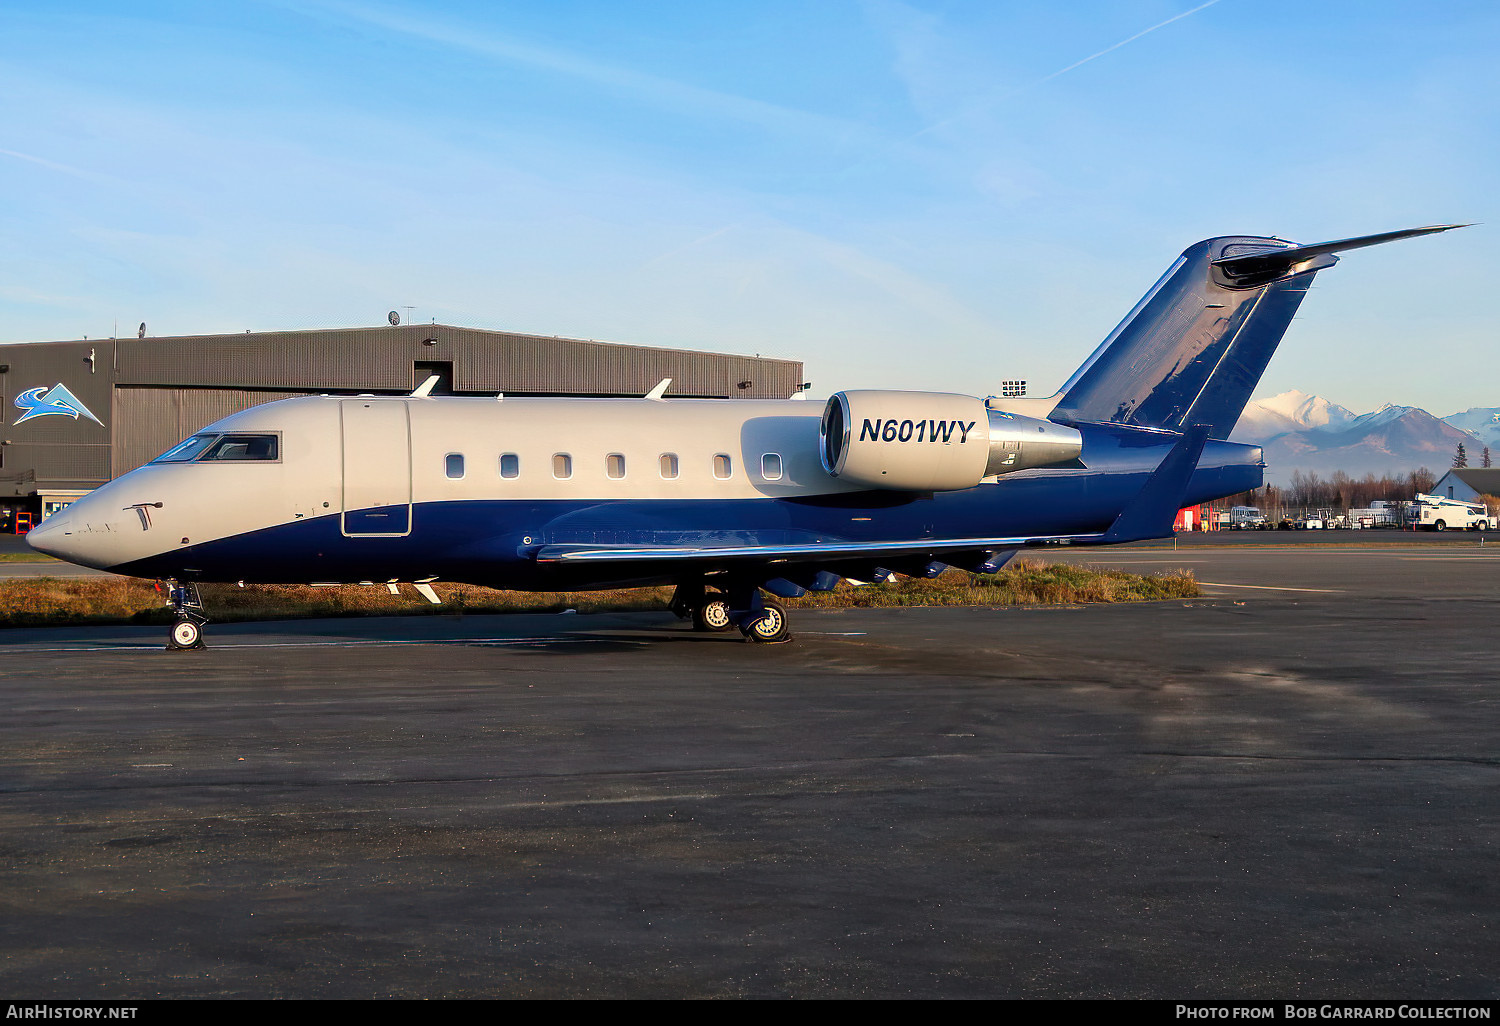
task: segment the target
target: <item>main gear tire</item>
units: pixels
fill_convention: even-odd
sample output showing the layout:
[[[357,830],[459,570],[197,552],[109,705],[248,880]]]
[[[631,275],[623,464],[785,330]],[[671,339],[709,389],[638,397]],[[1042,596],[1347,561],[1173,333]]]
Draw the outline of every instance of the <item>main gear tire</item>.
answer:
[[[695,631],[721,633],[733,626],[728,600],[722,593],[710,592],[705,595],[703,604],[693,610],[692,619]]]
[[[742,630],[746,637],[753,642],[765,644],[778,643],[790,640],[788,620],[784,608],[778,603],[772,600],[765,600],[762,615]]]

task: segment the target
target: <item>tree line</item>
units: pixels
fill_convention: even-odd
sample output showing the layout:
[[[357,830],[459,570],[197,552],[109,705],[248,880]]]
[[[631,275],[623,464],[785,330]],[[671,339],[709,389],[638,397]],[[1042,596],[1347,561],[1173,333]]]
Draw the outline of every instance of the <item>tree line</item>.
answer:
[[[1430,493],[1437,481],[1433,472],[1425,467],[1406,474],[1367,475],[1357,479],[1342,471],[1336,471],[1327,478],[1315,472],[1294,471],[1287,486],[1268,485],[1221,500],[1214,504],[1255,506],[1267,512],[1291,509],[1327,509],[1343,510],[1368,507],[1374,500],[1409,501],[1416,493]]]

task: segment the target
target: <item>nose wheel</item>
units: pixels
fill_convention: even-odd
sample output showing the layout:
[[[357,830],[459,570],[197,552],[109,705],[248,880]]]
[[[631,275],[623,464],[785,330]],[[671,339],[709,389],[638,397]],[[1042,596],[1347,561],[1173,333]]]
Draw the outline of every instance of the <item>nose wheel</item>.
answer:
[[[202,641],[202,634],[201,625],[191,620],[180,620],[173,626],[170,636],[170,649],[188,649],[205,647]]]
[[[170,595],[176,619],[168,638],[167,650],[201,649],[206,647],[202,637],[202,628],[208,621],[203,609],[196,585],[191,583],[180,584],[171,582]]]

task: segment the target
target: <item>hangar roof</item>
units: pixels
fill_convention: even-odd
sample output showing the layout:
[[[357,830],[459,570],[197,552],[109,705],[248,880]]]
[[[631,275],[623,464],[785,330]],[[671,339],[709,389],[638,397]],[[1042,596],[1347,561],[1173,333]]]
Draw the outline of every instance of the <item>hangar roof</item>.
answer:
[[[802,363],[796,361],[469,328],[434,323],[390,326],[7,344],[9,360],[18,359],[17,345],[24,350],[64,352],[86,346],[90,368],[108,369],[113,385],[304,390],[407,391],[419,384],[415,363],[452,363],[452,388],[457,392],[530,394],[643,395],[664,377],[673,377],[672,396],[786,398],[801,383]]]

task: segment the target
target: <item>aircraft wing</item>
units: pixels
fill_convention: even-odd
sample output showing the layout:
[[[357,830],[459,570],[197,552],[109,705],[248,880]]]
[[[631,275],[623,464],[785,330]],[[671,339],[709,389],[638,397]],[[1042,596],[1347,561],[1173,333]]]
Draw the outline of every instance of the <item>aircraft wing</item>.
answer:
[[[589,563],[694,560],[777,560],[792,562],[846,558],[932,556],[964,552],[1002,550],[1049,544],[1094,544],[1103,542],[1105,535],[1090,534],[999,538],[942,539],[859,542],[819,542],[795,544],[685,547],[675,546],[622,546],[571,544],[546,545],[539,548],[534,558],[541,563]]]
[[[629,546],[570,543],[541,545],[532,556],[540,563],[592,563],[727,560],[753,560],[790,563],[867,558],[939,557],[947,554],[990,553],[1051,544],[1094,545],[1171,536],[1173,519],[1206,442],[1208,427],[1195,426],[1185,431],[1106,532],[1041,536],[872,541],[823,541],[787,544],[703,546]]]

